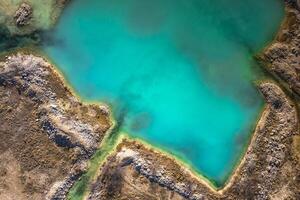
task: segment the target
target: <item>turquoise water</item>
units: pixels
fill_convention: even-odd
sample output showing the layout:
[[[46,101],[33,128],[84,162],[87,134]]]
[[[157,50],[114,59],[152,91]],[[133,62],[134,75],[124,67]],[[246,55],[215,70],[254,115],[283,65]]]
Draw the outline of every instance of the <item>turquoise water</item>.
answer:
[[[78,94],[85,100],[103,101],[111,105],[115,116],[122,125],[122,129],[134,137],[140,138],[179,157],[218,185],[223,184],[243,151],[262,107],[262,99],[253,83],[259,76],[258,68],[252,56],[270,42],[277,31],[284,14],[282,1],[278,0],[125,0],[76,0],[68,7],[54,31],[47,36],[48,40],[43,47],[46,52],[54,61]]]

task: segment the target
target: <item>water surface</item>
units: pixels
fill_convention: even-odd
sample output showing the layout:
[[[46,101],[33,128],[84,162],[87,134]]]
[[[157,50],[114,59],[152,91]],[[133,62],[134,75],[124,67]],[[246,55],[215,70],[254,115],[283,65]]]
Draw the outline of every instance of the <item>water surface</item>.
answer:
[[[103,101],[111,105],[116,117],[122,116],[122,129],[134,137],[140,138],[151,144],[179,157],[218,185],[223,184],[247,144],[262,106],[262,99],[253,83],[259,76],[258,67],[253,58],[274,36],[283,17],[283,5],[282,0],[125,0],[76,0],[67,8],[55,30],[49,36],[50,42],[44,45],[44,49],[53,60],[79,95],[86,100]]]

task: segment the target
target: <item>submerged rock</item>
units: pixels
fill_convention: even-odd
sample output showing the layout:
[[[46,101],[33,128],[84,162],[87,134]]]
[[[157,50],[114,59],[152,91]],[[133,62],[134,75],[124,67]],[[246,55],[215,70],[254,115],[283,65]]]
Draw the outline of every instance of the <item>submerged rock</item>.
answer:
[[[32,7],[30,5],[26,3],[22,3],[20,6],[20,8],[16,11],[14,16],[15,22],[17,26],[24,26],[29,24],[31,19],[32,19],[32,15],[33,13]]]
[[[31,34],[42,31],[50,29],[55,23],[60,15],[61,11],[68,2],[68,0],[43,0],[45,1],[29,0],[24,1],[18,0],[0,0],[0,27],[7,29],[9,33],[6,37],[25,36],[30,37]]]

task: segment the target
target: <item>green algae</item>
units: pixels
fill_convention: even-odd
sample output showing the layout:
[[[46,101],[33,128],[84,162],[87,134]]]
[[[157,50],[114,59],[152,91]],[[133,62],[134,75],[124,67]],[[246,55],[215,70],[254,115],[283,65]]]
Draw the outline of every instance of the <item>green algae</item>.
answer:
[[[101,165],[109,155],[116,147],[122,137],[119,136],[119,134],[111,133],[108,137],[104,139],[103,144],[97,151],[90,160],[89,163],[89,167],[87,172],[80,177],[79,181],[77,181],[70,191],[68,195],[68,199],[75,200],[81,200],[87,194],[90,184],[91,183],[92,183],[95,176],[99,171],[99,167],[101,167]]]

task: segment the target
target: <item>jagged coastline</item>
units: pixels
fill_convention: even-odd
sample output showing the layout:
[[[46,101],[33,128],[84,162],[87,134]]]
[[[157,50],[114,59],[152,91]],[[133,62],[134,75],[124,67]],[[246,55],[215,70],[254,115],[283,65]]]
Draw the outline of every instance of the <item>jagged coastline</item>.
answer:
[[[102,163],[93,182],[88,185],[88,194],[84,197],[89,200],[98,199],[187,199],[195,200],[214,199],[300,199],[300,162],[300,140],[297,108],[300,92],[299,66],[300,46],[300,15],[298,1],[287,0],[287,14],[286,19],[275,41],[264,52],[260,57],[266,68],[279,81],[265,80],[259,83],[259,88],[267,103],[266,107],[258,123],[250,144],[243,159],[224,188],[217,190],[172,158],[138,141],[125,137]],[[48,61],[38,55],[20,50],[5,55],[0,63],[0,122],[0,139],[10,142],[9,146],[0,142],[0,153],[9,155],[0,157],[0,161],[6,162],[9,156],[14,158],[6,165],[0,165],[1,169],[9,170],[8,164],[15,163],[21,168],[18,176],[23,177],[23,184],[27,184],[29,188],[19,188],[24,193],[16,191],[16,199],[25,199],[31,196],[37,199],[67,199],[67,195],[73,185],[88,168],[88,161],[98,148],[112,126],[112,120],[107,106],[91,105],[82,104],[63,81],[62,77]],[[13,144],[18,138],[20,134],[24,134],[30,141],[33,136],[38,140],[30,147],[24,147],[28,144],[27,140],[18,146]],[[43,158],[47,153],[34,155],[47,147],[58,153],[51,157]],[[35,165],[28,167],[22,156],[27,155],[35,157]],[[0,197],[7,192],[1,188],[9,173],[0,176]],[[35,183],[35,174],[47,176],[44,183]],[[27,116],[26,125],[22,124],[22,115]],[[52,161],[55,156],[60,156],[56,163]],[[38,165],[46,165],[42,170]],[[55,165],[56,169],[52,169],[49,165]],[[60,160],[66,158],[67,164]],[[56,176],[50,177],[55,170]],[[29,128],[23,131],[22,126]],[[34,130],[29,129],[34,126]]]
[[[299,45],[295,40],[299,34],[298,33],[300,21],[295,20],[299,14],[299,3],[295,1],[286,1],[286,10],[287,16],[275,41],[259,57],[264,63],[271,74],[281,77],[278,83],[268,80],[260,82],[259,88],[266,100],[267,105],[258,124],[250,144],[244,157],[234,173],[226,185],[221,190],[216,190],[208,185],[190,172],[186,175],[186,169],[184,169],[173,159],[169,158],[165,155],[157,152],[137,141],[126,139],[119,145],[116,152],[111,155],[103,165],[97,179],[90,187],[91,191],[87,199],[94,199],[101,198],[106,199],[122,197],[130,199],[144,199],[143,195],[138,194],[135,190],[138,188],[143,188],[144,193],[151,190],[150,185],[162,193],[167,196],[173,196],[165,199],[178,199],[182,198],[193,199],[245,199],[249,198],[256,199],[296,199],[300,198],[299,189],[299,172],[295,169],[299,168],[299,160],[296,154],[295,149],[299,148],[299,144],[295,142],[299,136],[298,125],[298,117],[296,105],[298,101],[297,99],[290,100],[288,96],[294,96],[293,93],[297,91],[299,77],[294,68],[300,63],[297,61]],[[292,90],[287,96],[278,85],[285,86],[286,82]],[[291,40],[289,48],[282,49],[282,46],[286,46],[286,40]],[[142,182],[134,181],[137,177],[144,180]],[[113,185],[120,186],[115,188],[113,192],[110,191]],[[281,184],[286,182],[290,183],[288,187]],[[134,183],[139,186],[134,187],[129,183]],[[149,199],[157,199],[150,195]],[[152,183],[156,183],[157,187],[152,186]],[[128,176],[130,173],[133,177]],[[180,194],[178,197],[175,193]]]

